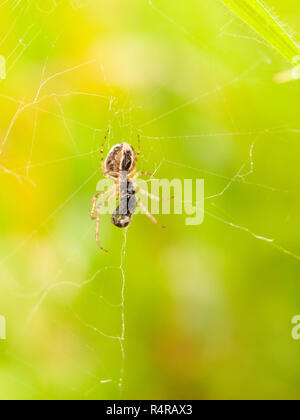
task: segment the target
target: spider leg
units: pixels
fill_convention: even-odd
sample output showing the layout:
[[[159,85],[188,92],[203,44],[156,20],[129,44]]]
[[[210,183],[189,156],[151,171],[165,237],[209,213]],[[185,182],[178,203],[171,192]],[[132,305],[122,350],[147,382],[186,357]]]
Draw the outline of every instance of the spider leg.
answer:
[[[105,247],[104,249],[100,243],[99,237],[100,233],[100,214],[101,216],[100,210],[110,199],[117,195],[117,191],[114,191],[106,200],[102,202],[100,206],[95,208],[96,214],[96,231],[95,236],[96,242],[98,246],[102,251],[107,252],[109,251],[105,249]]]
[[[138,161],[141,153],[141,137],[142,136],[138,135],[138,150],[136,156],[136,162]]]
[[[139,192],[144,195],[148,197],[153,200],[160,202],[165,201],[169,201],[174,199],[174,196],[171,197],[166,199],[161,198],[151,194],[147,191],[141,188],[136,184],[134,182],[134,185],[136,189],[137,192]]]
[[[104,161],[104,146],[106,142],[108,136],[110,132],[109,128],[106,132],[106,133],[101,146],[101,152],[100,150],[101,156],[101,169],[104,175],[105,175],[106,171],[105,172]]]
[[[101,246],[99,239],[100,223],[100,214],[97,210],[96,221],[96,232],[95,236],[97,244],[100,249],[105,252],[108,252],[108,250],[107,250]]]
[[[111,191],[114,187],[114,186],[112,187],[104,190],[95,194],[93,198],[93,202],[92,209],[90,215],[91,219],[94,220],[96,219],[95,211],[96,209],[97,202],[100,196],[101,196]]]
[[[94,195],[93,199],[93,203],[92,208],[90,215],[91,219],[94,220],[96,219],[95,210],[96,210],[96,206],[98,198],[103,194],[101,193],[105,194],[103,193],[105,192],[98,192],[98,193]]]
[[[166,226],[161,225],[155,218],[146,208],[140,201],[139,199],[137,202],[137,206],[140,207],[145,214],[152,222],[156,224],[160,227],[162,228],[166,228]]]
[[[146,172],[140,171],[138,172],[136,172],[132,178],[132,180],[135,180],[141,176],[147,176],[152,177],[153,175],[153,173]]]

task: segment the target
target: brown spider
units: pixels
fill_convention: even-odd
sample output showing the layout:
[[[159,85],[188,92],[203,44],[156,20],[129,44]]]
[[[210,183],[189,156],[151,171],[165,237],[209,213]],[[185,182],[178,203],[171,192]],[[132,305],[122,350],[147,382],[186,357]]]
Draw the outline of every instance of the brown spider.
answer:
[[[136,210],[136,206],[140,207],[149,219],[161,227],[164,228],[136,197],[136,192],[140,192],[145,195],[154,200],[161,201],[160,198],[152,195],[137,186],[134,181],[141,175],[152,176],[153,174],[145,172],[136,172],[136,164],[140,156],[141,148],[141,139],[138,135],[138,151],[136,155],[134,148],[130,144],[123,142],[112,147],[104,162],[104,145],[109,134],[109,129],[104,138],[101,148],[101,169],[104,177],[113,179],[115,183],[112,187],[107,190],[101,191],[94,195],[93,200],[93,204],[90,216],[94,220],[96,220],[96,241],[100,249],[106,252],[109,252],[101,246],[99,239],[100,215],[100,208],[109,202],[113,197],[117,197],[120,203],[112,215],[111,221],[116,227],[123,228],[127,227],[131,222],[132,216]],[[109,192],[111,193],[104,201],[97,205],[99,197]]]

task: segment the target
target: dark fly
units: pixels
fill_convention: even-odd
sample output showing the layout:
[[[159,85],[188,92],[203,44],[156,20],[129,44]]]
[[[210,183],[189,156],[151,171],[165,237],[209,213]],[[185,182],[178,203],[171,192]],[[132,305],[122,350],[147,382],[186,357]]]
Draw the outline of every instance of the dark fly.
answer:
[[[128,227],[131,222],[132,216],[134,214],[137,205],[136,190],[132,181],[127,179],[127,174],[125,170],[121,177],[120,188],[120,196],[119,205],[113,213],[111,218],[111,222],[117,227],[122,228]]]

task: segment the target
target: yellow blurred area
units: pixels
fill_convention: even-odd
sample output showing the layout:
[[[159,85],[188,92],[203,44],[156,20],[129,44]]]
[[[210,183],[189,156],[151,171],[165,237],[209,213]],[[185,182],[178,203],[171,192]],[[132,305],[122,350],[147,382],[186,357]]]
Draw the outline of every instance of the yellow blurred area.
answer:
[[[165,0],[10,1],[0,4],[0,55],[6,59],[6,78],[0,81],[0,232],[0,315],[6,318],[6,340],[0,340],[0,399],[246,399],[251,398],[298,399],[300,390],[300,343],[291,338],[292,317],[300,312],[299,161],[299,82],[281,85],[274,83],[274,75],[286,70],[287,64],[254,33],[217,0],[180,2]],[[161,230],[144,216],[136,214],[127,232],[118,230],[105,215],[100,221],[100,241],[109,253],[101,252],[95,242],[95,223],[88,218],[97,183],[102,176],[100,168],[100,147],[108,127],[111,131],[104,151],[123,140],[137,148],[138,133],[142,138],[142,151],[137,170],[155,172],[156,178],[205,179],[205,222],[200,226],[186,226],[185,215],[157,216],[167,229]],[[273,1],[270,5],[295,36],[300,30],[299,1]]]

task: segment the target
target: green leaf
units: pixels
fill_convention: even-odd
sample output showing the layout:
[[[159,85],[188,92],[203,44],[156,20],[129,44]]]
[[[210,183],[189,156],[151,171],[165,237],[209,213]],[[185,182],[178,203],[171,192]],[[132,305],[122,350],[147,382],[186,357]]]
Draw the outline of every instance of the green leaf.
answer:
[[[272,15],[265,5],[258,0],[222,0],[225,5],[227,6],[245,22],[250,26],[275,49],[292,64],[297,64],[300,60],[300,50],[290,34],[285,29],[281,23]]]

